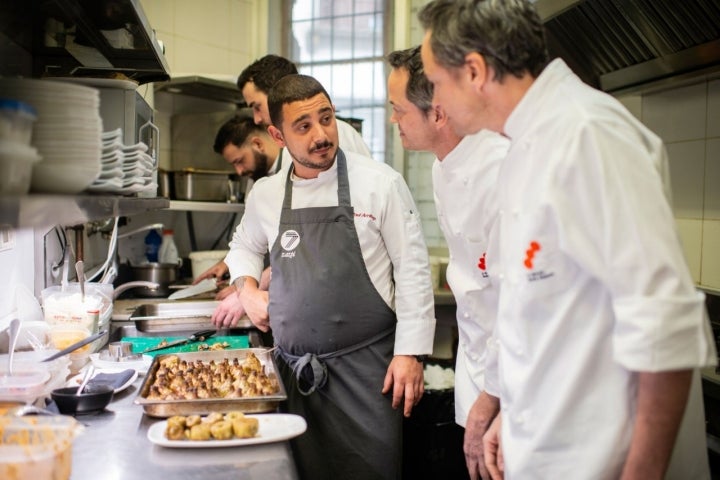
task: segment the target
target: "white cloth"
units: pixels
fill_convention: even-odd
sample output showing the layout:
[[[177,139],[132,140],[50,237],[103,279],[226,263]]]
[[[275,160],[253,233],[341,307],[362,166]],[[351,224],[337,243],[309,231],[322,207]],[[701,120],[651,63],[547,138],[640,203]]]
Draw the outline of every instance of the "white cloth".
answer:
[[[435,327],[434,302],[427,249],[422,232],[419,215],[409,190],[402,176],[387,165],[350,152],[346,152],[351,198],[360,245],[370,279],[381,296],[396,313],[398,321],[394,354],[431,354]],[[248,198],[244,215],[230,242],[230,250],[225,260],[229,268],[232,282],[240,276],[250,276],[259,279],[263,264],[263,256],[274,243],[278,234],[286,174],[280,174],[258,180]],[[314,179],[293,179],[293,208],[332,206],[338,205],[337,188],[337,163]],[[322,299],[323,292],[318,292],[318,300]]]
[[[559,58],[543,71],[506,121],[505,133],[511,140],[511,149],[500,169],[498,185],[500,211],[488,254],[493,280],[496,274],[500,285],[497,333],[499,344],[499,375],[503,422],[502,437],[507,479],[589,478],[618,479],[630,443],[636,406],[637,372],[654,372],[714,365],[717,358],[701,294],[695,288],[684,259],[662,177],[667,171],[667,157],[661,140],[632,116],[617,100],[582,83]],[[697,470],[700,479],[708,472],[703,423],[694,426],[694,438],[680,438],[695,443],[679,472]],[[688,407],[685,418],[697,418]]]
[[[347,152],[354,152],[366,157],[373,158],[371,153],[359,132],[348,123],[340,119],[336,119],[339,141],[339,146],[347,155]],[[286,171],[292,161],[292,157],[285,147],[281,151],[280,158],[282,159],[280,169]],[[272,168],[277,170],[276,163]]]
[[[459,337],[455,372],[455,420],[460,426],[465,426],[469,410],[483,389],[486,345],[491,335],[497,311],[497,288],[491,288],[484,257],[487,247],[489,232],[496,218],[498,209],[495,189],[500,162],[506,156],[509,145],[508,139],[494,132],[484,130],[466,137],[441,161],[436,159],[432,168],[433,190],[439,225],[444,234],[449,251],[449,260],[446,277],[455,298],[457,307],[457,321]]]

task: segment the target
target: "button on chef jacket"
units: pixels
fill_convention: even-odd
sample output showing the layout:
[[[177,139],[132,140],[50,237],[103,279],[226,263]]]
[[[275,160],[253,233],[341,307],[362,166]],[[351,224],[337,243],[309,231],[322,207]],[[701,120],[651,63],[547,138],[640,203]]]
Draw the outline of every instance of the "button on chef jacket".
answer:
[[[667,159],[662,142],[614,99],[585,85],[557,58],[542,72],[506,122],[505,129],[512,146],[501,166],[498,181],[500,212],[487,257],[500,260],[489,268],[501,279],[497,331],[499,343],[499,376],[488,371],[485,388],[491,393],[498,380],[502,407],[502,437],[507,479],[618,479],[630,443],[636,406],[637,372],[694,368],[714,364],[716,355],[704,307],[704,295],[696,291],[684,259],[662,177],[667,171]],[[697,377],[675,451],[669,478],[705,478],[708,468]],[[689,417],[696,423],[688,428]],[[490,253],[499,248],[499,257]]]
[[[418,213],[409,190],[402,176],[387,165],[351,152],[346,152],[351,199],[355,217],[355,224],[364,261],[373,284],[381,296],[398,316],[394,354],[431,354],[435,327],[434,305],[427,251]],[[233,235],[226,260],[233,281],[242,275],[259,279],[263,264],[263,255],[276,240],[284,195],[285,175],[275,175],[258,180],[250,192],[242,219]],[[293,178],[293,208],[323,207],[337,205],[337,167],[335,162],[332,167],[314,179]],[[318,301],[322,301],[323,292],[318,292]]]
[[[486,347],[491,337],[497,311],[498,288],[491,288],[486,262],[488,235],[497,215],[496,187],[498,168],[509,147],[508,139],[494,132],[484,130],[475,134],[466,136],[460,142],[442,161],[436,159],[432,168],[433,191],[439,225],[444,234],[450,255],[446,275],[447,280],[456,301],[459,339],[455,372],[455,421],[465,427],[469,410],[483,389]]]

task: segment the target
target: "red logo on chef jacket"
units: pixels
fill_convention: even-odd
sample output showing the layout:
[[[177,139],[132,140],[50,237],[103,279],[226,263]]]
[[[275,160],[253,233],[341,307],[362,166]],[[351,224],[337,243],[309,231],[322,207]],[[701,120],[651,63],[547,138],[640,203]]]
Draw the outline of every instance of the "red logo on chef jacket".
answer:
[[[298,232],[294,230],[287,230],[281,235],[280,242],[281,247],[286,251],[282,253],[281,257],[286,258],[293,258],[295,255],[294,249],[299,245],[300,240],[300,236]]]
[[[479,258],[477,267],[478,266],[479,270],[481,270],[481,274],[483,278],[488,278],[488,274],[486,270],[486,252],[483,252],[482,256]]]
[[[544,280],[554,276],[554,272],[541,269],[534,270],[534,262],[536,254],[541,250],[541,245],[536,241],[530,241],[529,248],[525,251],[526,255],[524,262],[524,265],[527,269],[532,271],[527,274],[528,281],[533,282],[540,280]]]
[[[539,243],[535,241],[530,241],[529,248],[526,252],[526,257],[524,261],[524,264],[527,269],[533,269],[533,260],[536,252],[540,251],[541,247]]]

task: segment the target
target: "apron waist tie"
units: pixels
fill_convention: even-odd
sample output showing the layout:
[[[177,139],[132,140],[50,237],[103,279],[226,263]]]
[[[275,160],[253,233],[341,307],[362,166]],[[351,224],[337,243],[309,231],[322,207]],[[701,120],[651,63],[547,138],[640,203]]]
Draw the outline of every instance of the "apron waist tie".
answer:
[[[341,356],[355,351],[368,346],[392,334],[395,330],[395,325],[366,340],[349,346],[339,350],[322,354],[306,353],[300,356],[294,355],[288,352],[281,346],[277,345],[276,355],[281,356],[286,363],[290,366],[297,380],[297,386],[298,390],[302,395],[307,396],[311,394],[316,390],[321,388],[327,383],[327,367],[322,360]],[[302,388],[301,378],[306,371],[310,376],[305,378],[310,384],[309,388]]]

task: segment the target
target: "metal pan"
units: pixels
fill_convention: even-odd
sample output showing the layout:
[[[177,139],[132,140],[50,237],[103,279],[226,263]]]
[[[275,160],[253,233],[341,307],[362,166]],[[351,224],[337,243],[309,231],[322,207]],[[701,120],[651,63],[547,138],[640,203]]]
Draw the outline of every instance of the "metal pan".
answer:
[[[271,412],[276,410],[280,402],[287,399],[286,391],[281,379],[278,374],[274,358],[269,349],[261,348],[164,354],[155,356],[134,403],[142,406],[146,414],[153,417],[165,418],[176,415],[206,415],[213,412],[224,413],[237,410],[246,413],[254,413]],[[175,355],[188,362],[198,360],[219,362],[226,358],[231,361],[236,358],[241,362],[246,358],[249,352],[254,353],[265,367],[266,375],[275,377],[278,381],[279,389],[274,395],[237,398],[222,398],[183,400],[162,400],[148,399],[150,388],[154,383],[160,363],[164,358]]]

